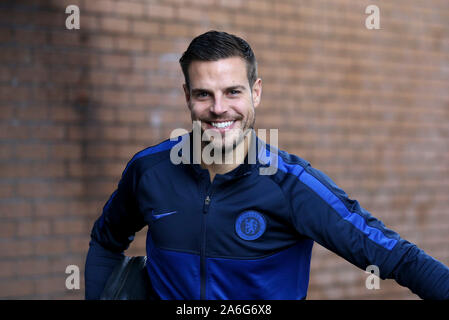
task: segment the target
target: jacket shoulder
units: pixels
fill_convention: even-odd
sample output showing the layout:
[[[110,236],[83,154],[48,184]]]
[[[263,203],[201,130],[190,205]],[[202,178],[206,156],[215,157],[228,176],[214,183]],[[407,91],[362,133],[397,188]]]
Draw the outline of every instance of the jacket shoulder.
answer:
[[[171,150],[180,140],[181,142],[181,137],[175,140],[167,139],[163,141],[158,144],[148,147],[136,153],[127,164],[124,173],[130,170],[135,170],[144,171],[149,168],[164,160],[169,159]]]
[[[286,164],[291,165],[296,165],[301,167],[304,168],[308,167],[310,164],[310,162],[294,154],[288,153],[287,151],[281,150],[276,151],[278,152],[280,160]]]

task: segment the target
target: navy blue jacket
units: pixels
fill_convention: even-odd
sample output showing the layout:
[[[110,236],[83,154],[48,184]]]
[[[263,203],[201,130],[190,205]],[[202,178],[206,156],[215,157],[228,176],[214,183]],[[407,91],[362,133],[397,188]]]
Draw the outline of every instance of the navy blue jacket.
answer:
[[[168,140],[137,153],[126,166],[117,188],[105,205],[101,216],[94,224],[85,270],[86,298],[97,300],[112,269],[128,247],[136,232],[148,225],[146,248],[149,261],[147,269],[155,291],[161,299],[304,299],[307,294],[312,246],[315,241],[355,265],[365,270],[370,264],[379,267],[381,279],[392,278],[422,298],[449,299],[449,269],[413,244],[403,239],[351,199],[325,175],[297,156],[278,150],[270,152],[270,147],[257,138],[258,154],[254,162],[247,157],[246,162],[227,174],[217,174],[211,184],[208,171],[195,164],[174,164],[170,159],[170,154],[179,141],[186,142],[192,134],[180,137],[177,141]],[[270,175],[260,174],[268,166],[275,168],[275,173]]]

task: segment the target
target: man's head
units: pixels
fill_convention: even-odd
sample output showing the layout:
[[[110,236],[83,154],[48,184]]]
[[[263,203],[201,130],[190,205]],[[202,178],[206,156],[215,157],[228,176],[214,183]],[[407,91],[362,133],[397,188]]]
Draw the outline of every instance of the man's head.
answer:
[[[250,46],[245,40],[224,32],[210,31],[195,38],[181,58],[180,62],[185,78],[184,90],[186,99],[193,121],[201,120],[201,128],[208,141],[213,141],[214,147],[221,147],[226,150],[230,150],[240,143],[249,129],[253,128],[255,120],[255,108],[259,105],[262,88],[261,79],[257,77],[257,70],[255,56]],[[211,137],[219,134],[221,138],[219,142]]]
[[[247,77],[251,88],[257,78],[257,64],[254,53],[249,44],[241,38],[225,32],[213,31],[209,31],[194,38],[187,49],[183,54],[179,61],[183,72],[187,88],[190,88],[190,79],[188,70],[190,65],[193,61],[216,61],[222,59],[233,57],[241,57],[246,63]]]

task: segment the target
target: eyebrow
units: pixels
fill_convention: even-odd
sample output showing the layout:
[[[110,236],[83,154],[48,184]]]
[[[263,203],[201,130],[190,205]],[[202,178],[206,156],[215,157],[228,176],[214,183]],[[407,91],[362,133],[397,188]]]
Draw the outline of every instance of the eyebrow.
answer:
[[[246,87],[245,87],[241,85],[235,85],[237,86],[233,86],[226,88],[226,91],[234,90],[239,89],[243,91],[246,90]]]
[[[229,91],[238,89],[242,91],[246,90],[246,87],[242,85],[237,85],[233,86],[227,87],[226,86],[225,91]],[[210,90],[202,88],[193,88],[192,90],[192,94],[199,93],[199,92],[203,92],[212,93]]]

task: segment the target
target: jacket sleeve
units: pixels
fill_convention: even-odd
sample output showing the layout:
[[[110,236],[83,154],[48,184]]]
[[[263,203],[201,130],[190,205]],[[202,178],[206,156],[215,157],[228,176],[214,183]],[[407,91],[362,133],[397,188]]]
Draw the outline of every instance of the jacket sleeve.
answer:
[[[321,172],[308,165],[295,177],[296,181],[293,185],[291,191],[292,220],[298,232],[312,239],[365,271],[369,265],[376,265],[379,269],[381,279],[391,278],[396,280],[400,285],[408,287],[411,291],[424,299],[449,299],[449,268],[426,253],[415,245],[402,238],[395,232],[386,228],[384,224],[360,206],[356,200],[351,200],[343,190],[336,186],[334,182]]]
[[[139,175],[135,165],[131,160],[124,171],[117,188],[113,193],[105,205],[101,216],[95,222],[91,232],[91,238],[89,250],[86,258],[85,273],[85,293],[86,299],[98,299],[100,296],[108,278],[116,264],[120,262],[126,250],[134,238],[135,233],[143,228],[145,224],[143,217],[138,207],[136,199],[136,193]]]

